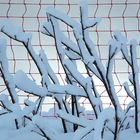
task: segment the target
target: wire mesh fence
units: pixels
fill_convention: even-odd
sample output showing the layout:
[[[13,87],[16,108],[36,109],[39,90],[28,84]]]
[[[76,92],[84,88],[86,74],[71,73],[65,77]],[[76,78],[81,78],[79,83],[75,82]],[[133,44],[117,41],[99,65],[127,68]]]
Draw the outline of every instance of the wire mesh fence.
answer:
[[[41,48],[45,49],[49,62],[62,84],[65,84],[65,74],[62,68],[55,48],[53,39],[42,34],[40,30],[42,25],[47,19],[46,13],[46,9],[48,6],[52,6],[68,15],[72,18],[78,21],[80,16],[79,11],[78,0],[0,0],[0,22],[6,19],[8,19],[16,25],[21,26],[23,31],[32,33],[32,44],[37,54]],[[90,18],[101,17],[102,21],[99,25],[92,29],[90,29],[90,35],[95,45],[99,55],[102,62],[106,65],[108,54],[108,42],[111,37],[114,30],[119,30],[126,36],[128,40],[135,38],[138,42],[140,39],[140,1],[138,0],[88,0],[89,16]],[[17,70],[21,69],[32,79],[39,85],[41,81],[41,78],[37,69],[33,61],[23,46],[23,45],[11,39],[6,37],[4,34],[0,33],[0,38],[6,38],[8,47],[7,51],[7,55],[9,63],[9,67],[10,73],[14,74]],[[124,90],[122,84],[124,81],[128,81],[128,76],[131,70],[127,63],[123,59],[121,54],[118,54],[115,59],[113,70],[113,75],[115,86],[116,91],[123,109],[125,109],[130,100]],[[48,97],[46,97],[43,104],[41,114],[50,117],[57,116],[55,111],[57,106],[54,100]],[[105,107],[111,106],[111,103],[108,97],[105,89],[102,83],[97,79],[95,82],[97,88],[100,92],[101,98]],[[73,33],[71,28],[60,22],[60,28],[68,38],[74,41]],[[20,98],[21,107],[23,105],[24,99],[29,98],[35,101],[35,97],[21,91],[17,89],[17,92]],[[81,106],[84,106],[88,111],[91,108],[88,100],[84,98],[80,99]],[[7,91],[3,81],[2,77],[0,77],[0,93],[4,92],[6,93]],[[77,63],[79,71],[86,76],[86,70],[83,68],[81,63]],[[138,57],[137,58],[140,66],[140,46],[137,50]],[[50,110],[49,116],[42,112]],[[130,88],[132,89],[130,83]],[[71,101],[69,99],[69,104]]]

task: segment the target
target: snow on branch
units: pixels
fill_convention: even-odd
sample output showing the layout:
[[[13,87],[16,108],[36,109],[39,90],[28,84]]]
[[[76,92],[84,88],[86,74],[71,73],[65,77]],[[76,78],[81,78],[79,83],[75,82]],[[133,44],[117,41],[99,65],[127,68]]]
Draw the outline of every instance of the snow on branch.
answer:
[[[128,52],[127,44],[127,40],[119,31],[115,31],[113,34],[113,36],[115,40],[120,42],[121,44],[121,48],[120,48],[125,60],[127,61],[130,66],[131,66],[131,59]]]
[[[88,17],[88,13],[87,2],[85,0],[81,0],[80,5],[80,19],[81,21],[82,35],[84,43],[85,46],[89,54],[93,57],[94,57],[94,61],[93,62],[95,66],[95,68],[92,63],[89,63],[90,62],[92,61],[88,61],[88,65],[87,66],[101,81],[104,81],[105,74],[105,70],[96,51],[95,46],[89,35],[88,26],[87,24],[91,23]],[[92,24],[91,25],[95,26],[99,21],[100,23],[100,18],[98,17],[92,20]],[[82,50],[83,48],[82,46],[79,46]],[[83,54],[83,58],[85,61],[85,58]],[[75,36],[77,39],[76,35],[75,33]],[[83,52],[87,52],[85,51],[83,51]],[[81,53],[82,51],[81,49]]]
[[[34,61],[39,71],[40,75],[43,75],[44,76],[46,81],[44,81],[48,84],[49,79],[48,81],[47,77],[48,78],[46,74],[46,71],[39,57],[35,52],[32,46],[31,41],[31,34],[27,34],[22,31],[22,30],[17,27],[15,27],[12,23],[8,22],[2,22],[4,23],[0,26],[1,28],[1,32],[2,32],[11,38],[22,43],[23,43],[23,44],[27,50],[31,57]],[[9,30],[10,29],[12,30]]]
[[[10,112],[12,112],[12,104],[9,100],[7,95],[3,94],[1,94],[0,97],[0,101],[2,104],[3,108],[9,111]]]
[[[41,97],[47,96],[51,96],[45,87],[41,87],[37,85],[36,85],[34,81],[30,80],[24,72],[20,70],[21,71],[17,71],[14,78],[15,83],[18,88],[30,94],[31,94]]]
[[[46,121],[45,119],[38,115],[35,115],[32,119],[33,123],[38,127],[36,128],[40,128],[39,129],[48,140],[55,140],[58,134],[57,131],[55,131],[47,122],[47,126],[46,123],[43,122]]]
[[[97,140],[102,140],[103,138],[103,132],[102,134],[103,130],[105,121],[113,121],[113,119],[115,115],[114,109],[112,108],[106,108],[108,109],[104,109],[100,114],[99,117],[96,122],[95,126],[94,130],[95,128],[94,134],[94,138]]]
[[[47,14],[48,14],[56,18],[57,19],[58,19],[70,26],[72,28],[76,26],[80,27],[80,25],[75,21],[71,18],[58,10],[57,10],[52,7],[48,7],[47,10]]]
[[[137,133],[140,131],[140,129],[139,125],[138,125],[140,121],[139,119],[139,115],[138,113],[140,109],[140,103],[139,99],[140,101],[140,97],[139,92],[140,92],[139,79],[139,69],[137,61],[137,57],[136,48],[137,44],[136,40],[131,40],[130,43],[130,47],[131,61],[132,67],[131,65],[132,70],[132,74],[133,80],[132,79],[134,88],[135,100],[135,129]]]
[[[17,119],[18,121],[18,127],[20,126],[21,128],[22,124],[21,125],[22,121],[19,121],[20,120],[25,116],[27,116],[31,115],[31,114],[33,111],[36,105],[37,104],[33,103],[31,104],[30,102],[30,105],[24,108],[23,109],[22,111],[19,105],[20,104],[15,103],[15,104],[10,103],[10,102],[7,95],[3,94],[1,95],[0,96],[0,101],[2,104],[4,109],[5,109],[10,113],[7,113],[7,118],[9,115],[10,119],[16,120],[14,119]]]
[[[87,79],[86,77],[86,86],[87,96],[94,110],[96,118],[98,118],[98,116],[102,110],[102,102],[99,97],[95,97],[92,92],[92,80],[89,76]]]
[[[108,60],[107,69],[106,76],[110,92],[112,93],[110,93],[111,95],[111,99],[115,107],[119,109],[117,109],[118,112],[118,115],[120,115],[120,116],[121,118],[121,114],[119,114],[119,113],[119,112],[123,112],[120,110],[122,110],[117,96],[116,93],[114,86],[114,83],[112,75],[112,71],[113,67],[114,57],[116,54],[121,48],[121,43],[120,41],[113,38],[113,39],[110,40],[109,45],[109,53]]]
[[[69,59],[74,60],[80,60],[81,58],[82,57],[76,54],[76,53],[71,50],[67,48],[65,50],[65,54]]]
[[[125,115],[128,114],[129,114],[129,112],[133,107],[134,109],[135,105],[134,101],[131,101],[127,106],[126,110],[125,111]]]
[[[89,124],[89,123],[93,122],[79,117],[77,117],[73,115],[66,113],[65,112],[61,110],[57,110],[57,112],[56,112],[59,117],[64,119],[69,122],[76,124],[83,127],[87,127]]]
[[[43,49],[41,49],[39,55],[40,58],[44,65],[44,66],[48,73],[48,75],[53,82],[53,83],[58,84],[59,84],[59,81],[57,77],[50,66],[48,62],[48,60]]]
[[[71,61],[72,60],[67,59],[65,60],[64,61],[64,65],[69,72],[73,77],[76,81],[77,79],[77,81],[80,85],[85,86],[86,82],[85,84],[85,79],[80,72],[79,72]]]
[[[2,32],[11,38],[12,38],[20,42],[24,42],[27,43],[29,39],[30,37],[31,39],[31,34],[27,33],[29,34],[23,32],[21,28],[18,27],[13,25],[9,20],[7,20],[3,21],[0,25],[0,31]]]
[[[79,54],[79,49],[77,45],[71,40],[66,37],[63,32],[58,33],[61,35],[61,40],[63,45],[64,45],[76,53]],[[50,21],[48,21],[48,22],[43,24],[42,29],[42,33],[48,35],[49,32],[50,36],[54,38],[55,37],[53,31],[52,25]]]
[[[135,97],[131,91],[130,92],[129,86],[127,82],[126,81],[123,85],[126,92],[130,98],[132,98],[135,102]]]
[[[0,24],[0,31],[12,39],[23,44],[38,69],[41,79],[41,85],[38,85],[32,80],[22,71],[17,71],[13,78],[8,69],[8,62],[6,54],[6,43],[4,40],[0,40],[0,71],[5,84],[11,99],[9,100],[8,96],[3,94],[0,95],[0,101],[2,108],[2,116],[10,117],[17,124],[18,128],[26,127],[31,123],[34,127],[30,130],[39,134],[49,140],[55,140],[59,134],[50,124],[46,125],[43,119],[39,115],[39,111],[46,96],[52,97],[54,94],[54,98],[57,103],[58,107],[57,115],[59,116],[64,133],[70,132],[75,134],[72,140],[80,140],[85,138],[89,133],[93,133],[93,139],[100,140],[104,139],[104,137],[109,131],[113,134],[114,140],[117,140],[120,132],[129,128],[133,128],[129,115],[133,113],[134,119],[135,131],[140,132],[139,123],[140,97],[139,93],[140,89],[139,82],[139,69],[137,59],[136,50],[137,42],[134,40],[130,41],[130,53],[128,48],[127,39],[118,31],[113,32],[112,38],[109,42],[109,53],[106,68],[103,64],[99,57],[92,39],[89,34],[89,29],[97,25],[102,19],[98,17],[92,19],[88,17],[88,5],[86,0],[80,0],[80,22],[78,22],[57,10],[51,7],[48,7],[46,12],[47,16],[47,22],[42,27],[42,33],[53,38],[55,43],[56,50],[63,70],[65,75],[65,83],[63,86],[50,66],[46,55],[44,49],[41,49],[38,55],[33,48],[31,34],[24,33],[21,28],[16,27],[7,20]],[[123,85],[129,97],[134,101],[127,106],[126,111],[122,110],[115,88],[113,76],[112,72],[114,64],[115,55],[121,51],[124,58],[132,69],[132,73],[128,77],[134,88],[134,95],[130,90],[128,83],[126,81]],[[90,121],[82,118],[80,116],[81,107],[78,101],[80,97],[85,97],[90,103],[95,115],[94,120]],[[95,81],[94,76],[101,81],[113,105],[114,108],[104,109],[98,89],[94,83]],[[16,92],[16,88],[39,97],[36,101],[25,100],[23,109],[19,106],[18,97]],[[66,37],[59,26],[59,22],[62,22],[71,28],[76,42]],[[86,73],[86,77],[78,70],[77,60],[83,63]],[[71,97],[71,102],[69,105],[68,98]]]
[[[43,49],[41,49],[39,55],[39,56],[41,60],[44,65],[44,67],[46,70],[47,74],[54,84],[60,85],[59,81],[57,77],[50,66],[48,62],[48,60]],[[60,102],[62,101],[63,97],[63,95],[59,95],[61,94],[57,95],[59,94],[55,95],[56,100]],[[50,84],[47,85],[47,91],[49,87],[51,84],[52,86],[51,82],[49,82]],[[47,80],[49,80],[48,77]],[[46,81],[45,78],[44,81]]]
[[[13,104],[14,103],[18,103],[18,97],[15,90],[15,85],[13,80],[13,76],[9,73],[8,67],[9,67],[8,65],[8,61],[6,53],[6,41],[4,40],[0,40],[0,71],[1,73],[6,86],[11,98]]]
[[[84,138],[90,133],[96,129],[94,129],[95,127],[95,123],[93,122],[91,122],[87,127],[79,129],[76,131],[74,136],[72,140],[82,140]]]
[[[96,25],[101,21],[101,18],[98,17],[94,19],[89,19],[88,16],[88,4],[86,0],[81,0],[80,3],[80,10],[82,19],[83,27],[84,25],[84,30],[88,28],[94,27]]]
[[[87,96],[84,90],[80,87],[68,84],[66,85],[55,85],[53,84],[48,86],[48,91],[52,93],[59,94],[65,94],[77,96],[83,97],[87,97]]]
[[[88,66],[92,72],[94,72],[95,75],[99,77],[100,77],[99,73],[98,72],[94,66],[92,66],[93,61],[94,63],[94,58],[88,54],[86,50],[82,46],[84,46],[84,42],[79,38],[81,35],[79,35],[83,32],[82,31],[79,25],[77,25],[73,23],[72,25],[72,29],[73,28],[76,39],[78,41],[78,45],[79,45],[82,47],[78,48],[80,49],[80,52],[78,50],[78,54],[79,53],[82,53],[83,61],[87,66],[88,64]],[[62,34],[64,33],[59,32],[59,36],[61,36],[61,40],[63,41],[61,41],[65,46],[69,48],[69,46],[75,46],[73,48],[70,47],[70,49],[73,49],[72,50],[77,52],[76,50],[73,50],[77,48],[74,43],[67,41],[68,39],[66,39],[66,37]],[[50,32],[53,30],[49,28],[53,28],[52,27],[49,23],[49,21],[47,25],[44,24],[43,28],[43,32],[45,32],[45,29],[47,33],[46,33],[47,35],[50,29]],[[58,15],[53,16],[57,19],[59,15]],[[49,14],[52,12],[48,12],[50,13],[48,14],[52,16],[52,14]],[[75,59],[78,59],[80,58],[76,58],[78,57],[78,55]],[[69,23],[69,20],[67,20],[66,25],[68,21]],[[68,42],[67,43],[63,43],[63,42],[67,42],[66,41]],[[94,49],[93,53],[95,51]],[[78,40],[80,39],[80,41]]]

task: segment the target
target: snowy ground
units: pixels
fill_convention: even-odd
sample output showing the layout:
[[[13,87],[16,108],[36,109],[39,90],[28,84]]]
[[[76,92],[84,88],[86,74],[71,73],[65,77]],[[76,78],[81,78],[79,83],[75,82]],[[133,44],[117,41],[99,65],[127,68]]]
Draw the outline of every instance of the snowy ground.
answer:
[[[45,140],[47,139],[43,137],[34,132],[22,132],[22,133],[17,131],[9,130],[1,130],[0,132],[1,140],[29,140],[27,139],[36,140]],[[120,133],[119,140],[139,140],[140,136],[140,133],[136,134],[133,132],[132,134],[132,131],[128,130],[130,131],[125,131],[122,133]],[[54,140],[72,140],[74,136],[74,133],[68,133],[66,134],[61,134],[57,136]],[[91,133],[89,135],[82,139],[85,140],[93,140],[94,135],[95,134]],[[104,140],[113,140],[113,137],[110,137],[108,134],[105,138],[104,136]]]
[[[29,140],[27,139],[36,140],[46,140],[46,138],[40,135],[41,133],[36,129],[32,130],[33,127],[32,124],[30,124],[24,128],[21,128],[18,130],[15,129],[13,124],[11,120],[10,119],[8,120],[4,118],[1,118],[0,123],[0,134],[1,140]],[[76,140],[75,137],[77,132],[73,133],[74,132],[70,132],[66,134],[63,133],[62,130],[59,119],[57,118],[42,118],[42,120],[40,120],[40,125],[44,125],[41,127],[44,127],[44,131],[46,129],[46,133],[47,131],[48,126],[54,130],[55,128],[54,136],[52,140]],[[140,136],[140,133],[136,134],[133,130],[129,129],[127,130],[125,130],[119,133],[119,139],[117,140],[139,140]],[[82,139],[83,140],[94,140],[94,136],[97,135],[93,132],[95,131],[91,131],[87,136]],[[113,140],[113,135],[109,132],[105,133],[104,134],[104,139],[102,140]],[[96,140],[101,140],[100,138],[96,138]],[[37,133],[39,132],[40,134]],[[45,127],[46,125],[46,128]]]

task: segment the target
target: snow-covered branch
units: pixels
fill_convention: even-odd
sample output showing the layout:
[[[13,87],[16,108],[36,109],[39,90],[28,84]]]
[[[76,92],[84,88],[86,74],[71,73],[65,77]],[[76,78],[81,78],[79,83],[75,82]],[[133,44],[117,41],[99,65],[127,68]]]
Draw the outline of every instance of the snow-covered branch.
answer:
[[[140,131],[139,121],[140,115],[139,116],[140,106],[140,99],[139,72],[136,51],[137,42],[134,40],[130,41],[130,50],[129,50],[126,38],[118,31],[114,31],[111,39],[109,42],[109,50],[107,63],[106,67],[101,61],[93,41],[89,34],[89,29],[97,25],[101,20],[101,18],[97,17],[93,19],[89,18],[88,13],[88,5],[86,0],[80,0],[80,22],[75,21],[74,19],[59,11],[52,7],[48,7],[46,12],[47,16],[47,22],[42,25],[42,33],[54,39],[57,54],[65,76],[65,84],[62,84],[50,65],[45,52],[42,48],[38,55],[33,48],[31,34],[23,32],[22,29],[15,26],[8,21],[2,22],[0,25],[0,31],[12,39],[23,44],[31,58],[35,64],[42,80],[38,86],[35,81],[31,80],[22,70],[17,71],[15,75],[11,75],[8,69],[8,60],[6,54],[6,43],[4,40],[0,40],[0,71],[10,98],[4,93],[0,95],[0,104],[2,108],[0,111],[0,115],[15,121],[16,127],[21,129],[29,127],[31,131],[35,132],[41,136],[48,140],[58,140],[59,132],[70,133],[68,132],[74,133],[73,140],[78,140],[85,139],[89,133],[93,134],[93,139],[100,140],[105,139],[106,133],[111,133],[114,140],[118,140],[119,135],[122,131],[130,128],[134,128],[136,132]],[[122,108],[116,92],[113,75],[112,72],[114,64],[114,59],[118,52],[121,52],[124,60],[128,63],[132,71],[128,78],[134,88],[133,92],[131,91],[127,82],[123,84],[125,90],[128,95],[133,101],[127,107],[125,111]],[[45,122],[39,114],[39,112],[46,97],[53,97],[57,104],[57,108],[56,112],[59,118],[62,130],[56,130],[50,125],[43,122]],[[88,100],[94,114],[94,120],[83,119],[80,114],[83,108],[80,106],[79,99],[83,97]],[[104,109],[100,95],[100,91],[95,84],[96,81],[95,76],[103,85],[112,103],[113,108]],[[22,109],[19,103],[16,88],[17,88],[28,94],[39,97],[35,101],[25,100]],[[59,22],[63,22],[67,26],[71,28],[73,33],[74,41],[65,36],[59,25]],[[86,77],[80,72],[78,62],[81,62],[86,72]],[[132,113],[135,119],[131,122],[130,117]]]
[[[43,118],[41,116],[37,115],[35,115],[32,120],[33,122],[41,132],[44,136],[46,138],[49,140],[55,140],[58,134],[57,131],[55,131],[48,123],[47,125],[42,122],[47,121],[45,120],[43,121]],[[41,119],[42,121],[40,121]]]
[[[130,92],[129,86],[127,82],[126,81],[123,85],[126,92],[130,98],[132,98],[135,102],[135,97],[131,91]]]
[[[11,98],[13,104],[14,103],[18,103],[18,97],[15,90],[15,85],[13,80],[13,76],[9,73],[8,66],[8,62],[6,52],[6,41],[4,40],[0,40],[0,71],[4,80],[6,86]]]
[[[87,96],[84,90],[83,89],[83,88],[76,86],[68,84],[66,85],[61,85],[63,86],[59,85],[55,85],[53,84],[48,86],[48,91],[55,94],[65,94],[77,96],[83,97],[87,97]]]
[[[65,119],[67,121],[78,125],[83,127],[87,127],[89,124],[90,123],[93,121],[88,121],[88,120],[77,117],[70,114],[64,112],[60,110],[58,110],[57,113],[57,115],[61,118]]]
[[[140,91],[139,80],[138,76],[139,78],[138,72],[139,74],[139,67],[138,69],[137,59],[136,48],[137,44],[136,40],[131,40],[130,43],[130,48],[131,60],[132,68],[133,84],[134,88],[135,100],[135,129],[137,133],[140,131],[139,125],[138,125],[140,120],[139,119],[139,114],[138,114],[140,107],[140,97],[139,93]]]
[[[70,49],[77,54],[79,54],[80,51],[79,50],[78,46],[71,40],[67,38],[64,34],[65,33],[60,32],[59,34],[61,35],[61,43],[66,46],[66,47]],[[48,35],[49,32],[50,36],[54,38],[55,37],[53,32],[52,25],[50,21],[48,21],[48,22],[43,24],[42,29],[42,33],[46,35]]]
[[[89,19],[88,16],[88,4],[86,0],[81,0],[80,3],[80,7],[81,17],[82,23],[84,27],[83,29],[85,30],[85,29],[93,27],[98,24],[101,20],[102,19],[98,17],[94,19]]]
[[[22,71],[20,70],[21,71],[17,71],[14,78],[15,83],[17,87],[18,88],[30,94],[31,94],[41,97],[47,96],[51,96],[51,95],[47,90],[45,87],[41,87],[36,84],[35,82],[28,78],[26,74]]]

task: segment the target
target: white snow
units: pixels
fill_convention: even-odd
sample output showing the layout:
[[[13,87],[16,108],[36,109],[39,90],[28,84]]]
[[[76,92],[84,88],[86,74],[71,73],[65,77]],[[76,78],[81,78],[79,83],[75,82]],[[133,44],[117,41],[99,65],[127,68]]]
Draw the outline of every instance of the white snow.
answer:
[[[61,39],[62,43],[72,50],[77,53],[79,53],[79,49],[77,45],[65,36],[63,32],[59,32],[60,36],[61,34]],[[48,22],[43,24],[42,29],[42,33],[46,34],[47,36],[49,32],[49,34],[51,34],[49,35],[54,37],[54,35],[52,27],[50,23],[50,21]]]
[[[33,124],[34,124],[38,127],[36,128],[41,128],[51,140],[57,140],[58,138],[61,134],[62,133],[60,129],[63,129],[61,128],[60,128],[60,124],[61,126],[60,122],[58,123],[57,121],[53,120],[49,119],[51,120],[45,120],[47,119],[40,117],[42,116],[37,115],[33,117]],[[57,127],[57,129],[54,128]],[[59,124],[54,124],[57,123]]]
[[[61,110],[57,110],[57,112],[56,112],[59,117],[64,119],[68,121],[69,122],[76,124],[80,125],[78,126],[87,127],[91,122],[92,124],[92,121],[84,119],[85,118],[80,118],[70,114],[66,113],[65,112]]]
[[[52,79],[55,84],[59,84],[59,81],[57,77],[50,66],[48,62],[48,60],[43,49],[41,49],[39,55],[39,56],[41,59],[47,72],[48,72],[48,76]],[[46,81],[46,80],[45,79],[45,81]]]
[[[1,31],[2,32],[14,39],[16,39],[21,42],[26,42],[27,43],[29,38],[31,38],[31,34],[27,33],[29,34],[23,32],[21,28],[13,25],[10,21],[11,20],[6,20],[2,22],[1,23],[0,27]]]
[[[71,18],[58,10],[57,10],[52,7],[48,7],[47,9],[47,13],[51,15],[52,16],[56,17],[67,24],[68,25],[72,27],[79,26],[79,24]]]
[[[35,82],[28,78],[28,77],[24,72],[20,70],[21,71],[17,71],[14,78],[15,83],[18,88],[28,93],[36,95],[41,97],[45,96],[49,94],[46,88],[45,87],[41,87],[35,83]]]
[[[72,62],[68,59],[65,59],[64,62],[64,64],[67,69],[72,75],[74,78],[75,79],[79,82],[77,83],[79,83],[84,86],[85,86],[86,82],[85,83],[85,79],[82,75],[76,68]]]
[[[39,54],[36,54],[32,46],[32,41],[31,34],[24,33],[21,28],[15,26],[8,20],[0,23],[0,30],[7,36],[16,41],[20,42],[24,45],[37,67],[41,77],[41,85],[38,85],[32,80],[21,70],[16,72],[14,77],[9,73],[8,66],[8,61],[6,53],[6,41],[3,39],[0,40],[0,69],[11,98],[9,101],[9,96],[4,93],[0,95],[0,102],[2,107],[0,111],[0,139],[5,140],[26,140],[30,139],[37,140],[44,140],[48,139],[53,140],[92,140],[90,139],[99,140],[112,140],[115,127],[115,117],[118,117],[119,121],[118,140],[125,140],[123,139],[132,140],[139,140],[140,133],[135,134],[135,105],[138,104],[138,111],[140,111],[140,95],[138,94],[140,90],[139,81],[139,70],[136,53],[136,47],[138,44],[135,40],[131,40],[129,44],[130,46],[130,53],[129,55],[127,40],[119,31],[113,31],[112,38],[109,42],[109,51],[108,64],[106,68],[104,66],[101,62],[92,39],[90,38],[88,28],[93,27],[101,21],[100,16],[93,19],[88,19],[88,9],[86,0],[81,0],[80,5],[81,23],[77,22],[68,16],[55,9],[52,7],[48,7],[47,10],[48,21],[42,26],[42,33],[54,38],[56,49],[61,63],[66,76],[66,85],[62,85],[50,66],[45,53],[43,49],[40,50]],[[127,93],[133,100],[127,107],[125,111],[122,109],[115,90],[112,72],[115,56],[120,50],[124,58],[132,69],[132,74],[128,77],[134,88],[134,94],[130,90],[127,82],[124,83],[124,87]],[[42,107],[42,103],[46,96],[54,97],[55,100],[58,104],[54,113],[55,113],[59,116],[56,120],[46,119],[40,116],[36,109]],[[103,109],[101,100],[96,88],[92,77],[94,75],[103,82],[112,102],[117,109],[111,108]],[[79,110],[80,114],[86,108],[81,108],[78,102],[79,97],[83,97],[87,98],[92,106],[93,110],[97,115],[93,120],[89,120],[86,118],[82,118],[79,113],[79,117],[71,114],[77,114]],[[15,88],[16,88],[40,98],[33,102],[28,99],[25,100],[23,109],[22,110],[18,102],[18,97]],[[63,22],[67,25],[71,27],[76,41],[76,43],[69,39],[60,29],[59,22]],[[87,74],[85,78],[78,69],[75,60],[81,60],[87,69]],[[76,113],[76,103],[72,101],[72,106],[67,100],[69,96],[67,95],[73,95],[77,103],[78,110]],[[73,133],[73,124],[77,124],[78,128]],[[15,123],[17,120],[19,128],[17,130]],[[68,132],[64,133],[63,127],[66,127]],[[38,113],[34,113],[35,110]],[[140,126],[139,119],[138,122]]]
[[[83,89],[83,88],[76,86],[68,84],[66,85],[52,85],[54,84],[48,86],[48,91],[56,94],[66,94],[79,96],[83,97],[87,97],[87,96],[84,90]]]
[[[5,85],[6,83],[9,89],[9,91],[11,95],[10,96],[12,100],[12,101],[17,103],[18,101],[18,97],[15,90],[15,85],[13,80],[13,76],[9,73],[9,69],[7,56],[6,51],[6,45],[7,45],[5,40],[3,39],[1,39],[0,42],[0,70],[3,74],[3,75],[5,78]]]
[[[130,97],[134,100],[135,100],[135,96],[133,94],[130,90],[129,87],[128,82],[125,82],[123,85],[129,97]]]
[[[95,126],[94,130],[95,128],[94,135],[94,139],[98,140],[102,140],[102,135],[101,135],[104,125],[105,121],[113,121],[113,119],[115,115],[114,109],[112,108],[106,108],[108,109],[104,109],[100,114],[98,119],[96,121]]]
[[[102,18],[98,17],[94,19],[89,19],[88,16],[88,7],[87,0],[80,0],[80,5],[82,17],[82,21],[83,23],[84,29],[91,27],[93,27],[101,21],[101,19]]]

